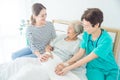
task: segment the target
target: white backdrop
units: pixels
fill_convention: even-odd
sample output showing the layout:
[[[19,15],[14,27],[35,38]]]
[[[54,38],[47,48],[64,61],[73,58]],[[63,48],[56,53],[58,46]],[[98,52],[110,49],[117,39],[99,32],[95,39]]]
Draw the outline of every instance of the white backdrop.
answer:
[[[1,17],[5,20],[0,19],[0,55],[1,59],[4,58],[5,57],[6,59],[6,55],[11,54],[11,52],[13,52],[18,49],[25,46],[24,41],[19,41],[19,40],[17,37],[19,43],[15,42],[14,44],[15,39],[16,39],[15,36],[19,37],[17,36],[19,35],[18,30],[19,24],[22,19],[28,20],[30,18],[31,12],[31,5],[36,2],[39,2],[46,6],[48,15],[47,20],[57,19],[74,20],[80,20],[80,18],[84,11],[85,10],[88,8],[94,7],[99,8],[103,11],[104,15],[104,21],[102,25],[116,28],[120,28],[120,23],[119,25],[120,19],[120,0],[5,0],[0,0],[0,2],[3,1],[0,4],[1,5],[2,3],[2,7],[0,5],[0,10],[2,9],[2,11],[0,13],[0,17]],[[3,38],[4,40],[6,38],[11,39],[11,35],[12,36],[15,38],[14,41],[8,40],[7,40],[8,42],[3,42]],[[3,53],[5,54],[7,54],[3,57]],[[5,11],[3,7],[3,5],[5,7]],[[5,46],[9,44],[10,44],[10,46]],[[12,43],[14,45],[11,45]],[[5,14],[3,13],[6,12]],[[2,33],[2,38],[1,36]],[[18,47],[16,46],[19,45]],[[6,47],[1,47],[4,46]],[[8,50],[10,51],[5,51]],[[12,41],[10,42],[8,41]],[[12,50],[11,48],[12,46]],[[8,61],[7,59],[6,61]],[[11,10],[8,10],[9,9]],[[11,13],[12,12],[14,13]],[[9,22],[10,21],[12,22]]]

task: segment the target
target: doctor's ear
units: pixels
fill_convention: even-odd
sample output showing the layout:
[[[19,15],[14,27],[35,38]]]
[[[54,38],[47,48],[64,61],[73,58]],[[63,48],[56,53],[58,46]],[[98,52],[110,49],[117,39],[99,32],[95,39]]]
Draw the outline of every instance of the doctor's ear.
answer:
[[[98,22],[97,25],[96,23],[94,27],[99,27],[100,24]]]

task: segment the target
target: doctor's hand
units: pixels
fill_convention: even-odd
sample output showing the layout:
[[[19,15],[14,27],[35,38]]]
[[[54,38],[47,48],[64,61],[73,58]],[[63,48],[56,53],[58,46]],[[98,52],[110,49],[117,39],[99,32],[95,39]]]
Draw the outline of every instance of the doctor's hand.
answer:
[[[69,72],[67,71],[70,71],[69,67],[67,67],[63,68],[60,72],[59,70],[56,74],[61,75],[59,76],[63,76],[67,73]]]
[[[61,63],[57,65],[55,69],[55,73],[57,74],[59,72],[64,68],[65,68],[64,64],[62,63]]]
[[[55,73],[59,75],[59,73],[66,67],[70,65],[66,62],[62,63],[61,63],[58,65],[57,66],[55,69]]]

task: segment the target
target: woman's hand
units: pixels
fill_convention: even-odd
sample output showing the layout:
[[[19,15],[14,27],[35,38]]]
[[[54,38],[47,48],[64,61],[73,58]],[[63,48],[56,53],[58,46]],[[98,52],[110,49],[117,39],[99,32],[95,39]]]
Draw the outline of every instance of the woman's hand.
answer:
[[[64,68],[65,68],[64,64],[62,63],[61,63],[57,65],[55,69],[55,73],[57,74]]]

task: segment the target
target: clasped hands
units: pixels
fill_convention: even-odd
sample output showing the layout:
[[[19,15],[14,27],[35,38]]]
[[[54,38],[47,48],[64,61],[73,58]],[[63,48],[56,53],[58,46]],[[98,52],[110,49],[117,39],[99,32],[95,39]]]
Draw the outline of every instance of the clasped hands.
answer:
[[[53,47],[52,47],[49,45],[48,44],[45,50],[46,51],[43,55],[42,53],[39,58],[41,62],[44,62],[48,61],[49,58],[53,58],[53,54],[52,56],[51,51],[53,51]]]
[[[55,73],[58,75],[62,76],[65,75],[69,70],[70,72],[69,66],[68,68],[69,64],[66,65],[66,63],[61,63],[57,65],[55,69]]]

